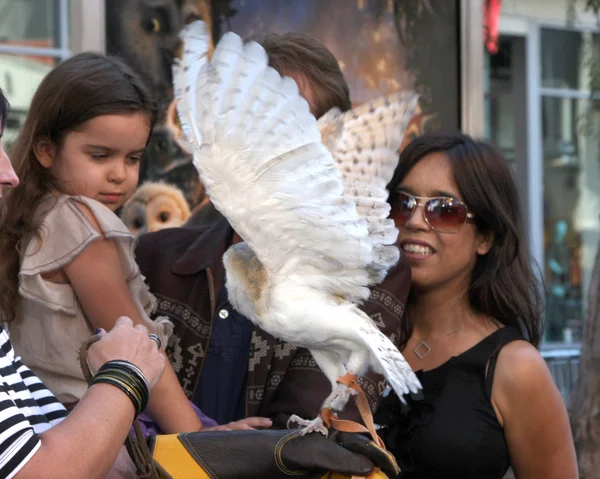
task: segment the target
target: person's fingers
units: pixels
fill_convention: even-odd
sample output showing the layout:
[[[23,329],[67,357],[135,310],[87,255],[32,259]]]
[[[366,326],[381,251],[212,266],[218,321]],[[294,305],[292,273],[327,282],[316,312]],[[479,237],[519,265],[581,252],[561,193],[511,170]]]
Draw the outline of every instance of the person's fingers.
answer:
[[[136,326],[135,324],[135,329],[136,329],[142,332],[147,335],[148,335],[148,330],[145,326],[141,324],[137,324]]]
[[[259,427],[267,428],[272,426],[272,420],[268,418],[262,417],[247,417],[236,422],[239,423],[244,424],[254,428]]]
[[[161,340],[157,334],[152,333],[148,335],[150,336],[149,337],[156,345],[158,350],[160,350],[161,349],[163,345]]]
[[[218,425],[220,426],[216,426],[208,428],[203,428],[202,431],[212,432],[217,431],[231,431],[231,429],[226,426],[222,425]]]
[[[230,423],[229,426],[232,430],[240,430],[238,431],[245,430],[255,430],[255,428],[247,424],[236,422],[234,423]]]
[[[128,317],[122,316],[120,317],[119,317],[115,323],[115,326],[129,326],[129,327],[133,326],[133,321]]]

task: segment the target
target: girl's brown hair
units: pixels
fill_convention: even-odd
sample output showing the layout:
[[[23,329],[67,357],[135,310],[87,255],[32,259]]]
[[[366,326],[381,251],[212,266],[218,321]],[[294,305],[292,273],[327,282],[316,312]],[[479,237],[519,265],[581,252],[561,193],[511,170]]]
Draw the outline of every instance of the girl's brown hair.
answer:
[[[418,137],[405,147],[400,156],[399,164],[388,187],[392,209],[397,201],[396,188],[418,162],[431,153],[443,153],[451,162],[455,181],[470,211],[474,213],[476,225],[480,232],[493,232],[494,239],[492,247],[487,255],[478,256],[471,280],[469,291],[470,304],[474,309],[507,325],[513,326],[520,330],[528,341],[537,347],[543,331],[543,317],[542,286],[538,275],[534,274],[525,238],[517,187],[510,167],[497,148],[484,141],[474,140],[469,136],[458,133],[450,134],[430,133]],[[412,333],[412,324],[406,314],[401,329],[401,342],[404,347]]]
[[[155,102],[145,85],[121,59],[94,53],[83,53],[72,57],[58,65],[43,79],[32,100],[27,118],[11,152],[13,166],[20,180],[19,186],[7,192],[1,204],[0,215],[0,312],[0,321],[11,321],[14,317],[18,297],[19,243],[22,238],[31,235],[39,235],[39,225],[33,214],[41,199],[56,187],[55,181],[50,172],[39,163],[34,152],[35,145],[40,139],[47,138],[59,149],[66,135],[92,118],[103,115],[143,112],[147,115],[150,128],[155,123],[157,112]]]

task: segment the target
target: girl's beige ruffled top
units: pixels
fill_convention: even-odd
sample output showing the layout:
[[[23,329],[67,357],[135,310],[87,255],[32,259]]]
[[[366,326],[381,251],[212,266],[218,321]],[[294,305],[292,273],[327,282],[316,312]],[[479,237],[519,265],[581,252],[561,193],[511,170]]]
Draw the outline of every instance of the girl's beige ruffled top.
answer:
[[[134,300],[149,331],[157,334],[165,346],[172,331],[172,323],[164,316],[152,321],[149,316],[155,311],[156,299],[150,292],[134,259],[135,238],[116,215],[100,202],[81,196],[49,195],[38,208],[35,214],[43,218],[41,225],[41,243],[36,237],[23,241],[20,246],[21,262],[19,277],[19,290],[20,296],[15,320],[9,324],[10,338],[16,352],[22,360],[65,405],[80,400],[88,387],[80,368],[78,354],[81,343],[95,333],[86,316],[70,283],[53,282],[43,278],[42,274],[57,271],[69,263],[91,243],[103,237],[114,240],[117,248],[124,277]],[[98,232],[77,205],[77,201],[91,210],[102,230]]]

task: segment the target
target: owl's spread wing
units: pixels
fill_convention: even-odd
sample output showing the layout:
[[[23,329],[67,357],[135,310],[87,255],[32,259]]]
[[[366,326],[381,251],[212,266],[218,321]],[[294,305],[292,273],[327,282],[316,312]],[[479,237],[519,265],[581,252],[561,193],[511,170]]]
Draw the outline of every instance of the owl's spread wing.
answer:
[[[355,202],[359,214],[368,224],[369,237],[372,241],[374,250],[373,261],[369,268],[369,284],[377,284],[383,281],[388,270],[398,261],[400,252],[394,245],[398,232],[392,220],[388,218],[390,210],[386,186],[391,180],[399,159],[399,149],[403,140],[406,127],[416,108],[419,95],[411,91],[403,91],[379,98],[342,114],[339,109],[333,109],[317,121],[323,143],[331,153],[343,177],[345,197]]]
[[[202,99],[196,96],[197,90],[191,87],[194,83],[200,71],[208,62],[208,56],[211,46],[209,33],[205,23],[200,21],[186,25],[181,32],[181,37],[185,39],[182,56],[185,60],[180,62],[176,60],[173,65],[173,83],[176,108],[179,114],[181,135],[177,135],[177,140],[186,151],[191,151],[192,145],[188,144],[188,139],[194,137],[197,133],[195,125],[190,121],[195,110]],[[181,100],[185,97],[185,101]]]
[[[342,114],[337,107],[331,110],[318,120],[318,126],[322,136],[322,141],[334,157],[336,164],[342,173],[345,183],[359,182],[385,188],[391,179],[398,163],[399,151],[408,124],[416,109],[419,95],[412,91],[402,91],[381,97]]]
[[[369,296],[369,268],[375,258],[367,222],[360,218],[353,200],[344,196],[343,182],[332,156],[322,143],[315,119],[293,80],[280,75],[268,65],[267,55],[261,46],[252,42],[244,44],[236,34],[225,34],[216,48],[210,63],[204,63],[194,78],[189,75],[190,69],[187,64],[199,56],[199,51],[190,51],[189,44],[197,33],[194,22],[183,33],[184,53],[181,64],[174,70],[178,87],[178,109],[184,133],[194,152],[194,163],[213,203],[228,219],[235,230],[248,244],[271,274],[294,278],[300,283],[324,290],[351,300],[359,301]]]

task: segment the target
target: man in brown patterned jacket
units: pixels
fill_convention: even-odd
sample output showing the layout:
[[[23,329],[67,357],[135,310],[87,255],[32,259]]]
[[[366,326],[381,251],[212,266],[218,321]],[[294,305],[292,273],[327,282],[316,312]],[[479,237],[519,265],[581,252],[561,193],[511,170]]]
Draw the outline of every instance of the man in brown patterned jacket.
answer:
[[[167,315],[176,326],[167,352],[186,394],[206,414],[222,425],[251,415],[272,418],[274,427],[284,427],[289,416],[293,414],[308,418],[316,417],[323,401],[332,389],[330,383],[317,366],[309,352],[278,340],[254,325],[230,306],[224,284],[223,253],[235,242],[240,240],[224,217],[211,224],[195,228],[169,229],[141,236],[136,252],[136,259],[158,301],[157,315]],[[298,83],[301,93],[308,101],[313,114],[318,118],[334,106],[346,111],[351,108],[348,88],[334,56],[318,41],[303,35],[268,35],[258,40],[266,49],[271,64],[280,74],[291,76]],[[398,343],[400,323],[409,289],[410,268],[402,258],[400,263],[390,271],[383,284],[373,289],[369,300],[361,307],[393,342]],[[384,379],[378,375],[371,373],[359,381],[374,411],[384,387]],[[358,420],[358,410],[350,403],[342,417]]]

